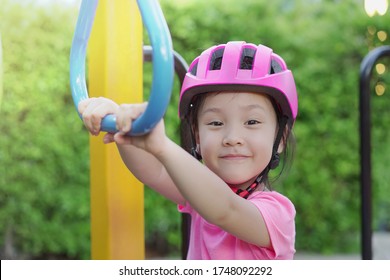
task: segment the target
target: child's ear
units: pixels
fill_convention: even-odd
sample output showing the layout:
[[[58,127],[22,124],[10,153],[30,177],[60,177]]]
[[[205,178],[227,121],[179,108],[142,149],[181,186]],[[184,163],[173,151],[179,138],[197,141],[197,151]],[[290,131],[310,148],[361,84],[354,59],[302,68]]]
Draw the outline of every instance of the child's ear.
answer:
[[[197,129],[195,128],[193,128],[193,131],[195,140],[195,144],[198,145],[199,145],[200,142],[199,137],[199,133]]]
[[[289,130],[287,126],[286,126],[284,130],[283,136],[279,144],[278,149],[278,153],[280,154],[284,151],[287,141],[289,133]]]
[[[197,159],[200,161],[202,160],[201,152],[200,147],[199,133],[198,132],[195,128],[193,131],[193,132],[195,143],[192,144],[196,146],[194,147],[192,147],[192,155]]]
[[[200,145],[199,135],[198,131],[195,131],[195,135],[196,149],[199,154],[201,154]]]
[[[279,145],[277,153],[278,152],[280,155],[284,150],[284,142],[283,144],[284,141],[285,140],[281,141]]]

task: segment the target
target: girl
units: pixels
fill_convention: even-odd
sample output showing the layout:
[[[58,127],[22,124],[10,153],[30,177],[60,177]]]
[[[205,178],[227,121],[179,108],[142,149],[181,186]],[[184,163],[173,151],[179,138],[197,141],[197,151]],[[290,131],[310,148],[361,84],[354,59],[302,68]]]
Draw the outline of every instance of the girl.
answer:
[[[271,189],[268,180],[268,172],[278,166],[281,153],[286,151],[286,147],[297,112],[297,95],[293,77],[282,58],[275,54],[268,47],[240,42],[229,42],[208,49],[193,61],[183,83],[180,96],[179,115],[188,128],[188,134],[192,144],[192,156],[166,136],[162,119],[148,135],[132,137],[125,134],[131,130],[132,120],[136,119],[146,109],[146,104],[127,104],[119,105],[105,98],[91,98],[79,103],[79,111],[88,130],[94,135],[99,135],[101,119],[108,114],[116,114],[118,133],[113,134],[107,133],[104,138],[105,143],[115,142],[126,166],[138,179],[178,205],[179,211],[191,214],[191,232],[187,259],[293,259],[295,236],[295,209],[290,199]]]

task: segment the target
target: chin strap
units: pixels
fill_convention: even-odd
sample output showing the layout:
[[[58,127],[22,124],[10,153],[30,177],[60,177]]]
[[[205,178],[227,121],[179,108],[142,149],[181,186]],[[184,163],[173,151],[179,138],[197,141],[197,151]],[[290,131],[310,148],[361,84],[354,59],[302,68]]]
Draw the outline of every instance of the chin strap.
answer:
[[[241,197],[245,199],[247,199],[252,192],[256,189],[261,182],[262,180],[264,170],[249,187],[245,189],[245,190],[234,187],[230,187],[232,190],[234,192]]]

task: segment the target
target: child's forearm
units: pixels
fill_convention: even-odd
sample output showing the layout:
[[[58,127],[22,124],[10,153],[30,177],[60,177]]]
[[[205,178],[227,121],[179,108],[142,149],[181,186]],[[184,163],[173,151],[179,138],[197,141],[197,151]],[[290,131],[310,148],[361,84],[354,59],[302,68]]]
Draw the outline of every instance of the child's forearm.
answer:
[[[225,182],[201,163],[195,159],[178,145],[169,139],[164,152],[157,156],[165,167],[168,173],[185,199],[190,202],[191,206],[206,219],[213,223],[218,223],[218,220],[222,219],[227,212],[232,197],[235,198]]]
[[[164,167],[158,159],[151,154],[145,151],[134,146],[128,145],[117,145],[120,154],[122,159],[126,166],[132,173],[135,177],[146,185],[158,192],[170,200],[178,204],[184,203],[183,198],[178,190],[167,173]]]

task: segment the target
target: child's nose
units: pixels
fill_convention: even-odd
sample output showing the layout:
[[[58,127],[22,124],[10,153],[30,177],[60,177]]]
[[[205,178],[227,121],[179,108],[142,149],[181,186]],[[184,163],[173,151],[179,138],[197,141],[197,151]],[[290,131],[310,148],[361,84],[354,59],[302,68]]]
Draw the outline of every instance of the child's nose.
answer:
[[[239,129],[230,129],[226,134],[224,137],[223,141],[223,145],[226,146],[242,145],[244,142],[242,135],[239,131]]]

